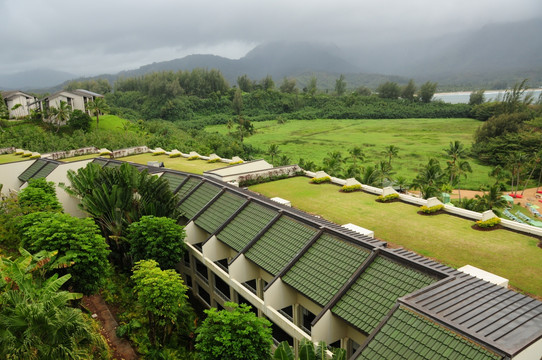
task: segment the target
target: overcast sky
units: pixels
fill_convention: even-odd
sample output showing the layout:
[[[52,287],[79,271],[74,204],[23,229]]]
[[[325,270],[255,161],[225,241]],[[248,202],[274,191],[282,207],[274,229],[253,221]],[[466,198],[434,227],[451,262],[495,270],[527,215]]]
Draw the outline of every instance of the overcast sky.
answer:
[[[286,40],[302,40],[332,43],[340,47],[351,47],[374,41],[394,41],[444,34],[468,28],[480,27],[484,24],[524,20],[542,16],[542,0],[340,0],[336,1],[304,0],[107,0],[80,1],[76,0],[0,0],[0,74],[44,68],[67,71],[79,75],[92,75],[136,68],[145,64],[173,59],[196,53],[210,53],[231,58],[240,58],[256,45],[269,41]],[[541,41],[537,34],[531,34],[534,41]]]

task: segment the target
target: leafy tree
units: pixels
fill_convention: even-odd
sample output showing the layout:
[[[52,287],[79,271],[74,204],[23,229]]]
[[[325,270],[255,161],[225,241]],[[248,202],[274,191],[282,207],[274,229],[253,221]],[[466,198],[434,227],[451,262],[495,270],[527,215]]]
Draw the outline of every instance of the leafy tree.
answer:
[[[309,81],[309,83],[307,86],[307,92],[310,96],[314,96],[316,94],[317,90],[317,78],[314,76],[313,75]]]
[[[101,97],[97,97],[92,101],[88,102],[85,107],[87,111],[88,111],[95,116],[96,116],[96,127],[98,130],[99,126],[99,116],[106,113],[110,110],[108,105],[106,102],[105,98]]]
[[[437,85],[437,83],[433,83],[429,81],[427,81],[427,82],[422,85],[421,85],[419,93],[420,98],[423,103],[429,103],[432,99],[436,91]]]
[[[130,253],[135,261],[146,259],[156,260],[162,269],[174,269],[181,260],[186,249],[184,241],[185,235],[184,228],[176,223],[173,219],[162,217],[155,217],[151,215],[144,216],[137,222],[131,223],[127,229],[127,239],[130,245]]]
[[[79,129],[85,132],[89,131],[91,127],[91,121],[92,121],[91,117],[87,114],[80,110],[77,109],[72,112],[68,121],[68,124],[72,129],[77,130]]]
[[[296,80],[294,79],[289,79],[285,77],[284,77],[283,81],[279,88],[282,93],[286,93],[290,94],[297,93],[296,82]]]
[[[507,90],[504,95],[502,103],[503,105],[503,112],[509,114],[524,111],[526,107],[532,103],[534,99],[532,94],[525,94],[528,88],[527,83],[528,79],[525,79],[521,82],[515,84],[512,90]]]
[[[269,91],[274,90],[275,86],[275,84],[271,76],[269,75],[268,75],[260,81],[261,88],[265,91]]]
[[[37,211],[62,211],[62,206],[58,200],[56,194],[55,187],[53,182],[47,182],[44,178],[30,179],[27,187],[20,191],[18,198],[19,205],[24,213],[26,214]]]
[[[172,335],[173,330],[188,329],[187,323],[191,321],[190,315],[191,311],[186,293],[189,288],[184,284],[180,275],[174,270],[161,270],[155,260],[142,260],[137,262],[133,269],[133,274],[131,278],[134,282],[134,291],[137,295],[137,301],[147,315],[149,323],[149,338],[152,345],[157,346],[163,345],[168,341],[168,337]]]
[[[9,111],[5,102],[3,98],[1,99],[0,100],[0,119],[9,119]]]
[[[492,210],[496,208],[507,208],[508,204],[507,200],[503,198],[500,189],[499,185],[492,185],[488,191],[483,191],[483,196],[477,195],[474,197],[477,201],[477,210],[480,211]]]
[[[0,257],[0,357],[6,359],[99,359],[110,358],[107,349],[107,345],[90,319],[83,314],[80,309],[69,307],[69,302],[81,298],[81,294],[58,290],[71,278],[69,274],[60,277],[56,274],[48,278],[35,277],[42,273],[41,269],[49,265],[55,254],[41,252],[35,256],[21,249],[21,256],[14,260]]]
[[[280,153],[281,152],[277,144],[271,144],[268,149],[267,153],[270,157],[271,155],[271,161],[274,166],[274,159],[276,155],[277,157]]]
[[[243,102],[242,93],[241,89],[237,89],[234,94],[232,104],[234,112],[237,116],[241,116],[243,109]]]
[[[105,239],[99,234],[99,229],[90,218],[78,218],[62,213],[38,212],[24,216],[20,224],[21,246],[33,251],[46,250],[50,251],[58,250],[60,256],[71,255],[75,264],[67,269],[58,269],[57,272],[61,274],[69,273],[73,277],[72,285],[75,290],[87,294],[93,294],[103,285],[109,264],[107,259],[109,252]]]
[[[476,91],[471,92],[470,96],[469,97],[469,105],[474,106],[482,104],[485,102],[485,94],[484,96],[485,90],[481,89]]]
[[[417,88],[413,80],[411,79],[408,83],[408,84],[404,86],[401,90],[401,94],[400,96],[404,99],[412,101],[414,101]]]
[[[326,342],[320,341],[315,348],[314,343],[304,339],[300,342],[299,349],[299,355],[297,360],[303,360],[307,359],[316,360],[324,360],[328,359],[327,354],[327,347]],[[280,343],[275,351],[273,359],[280,360],[296,360],[293,352],[287,341],[285,341]],[[331,360],[346,360],[346,350],[338,348],[332,351],[333,355]]]
[[[201,360],[263,360],[271,358],[271,347],[273,343],[271,332],[271,324],[268,320],[258,317],[250,311],[250,307],[245,304],[240,305],[230,302],[225,303],[225,310],[217,311],[216,307],[205,311],[207,317],[197,330],[196,347],[199,353]]]
[[[480,143],[493,140],[495,138],[506,134],[507,133],[517,133],[521,128],[524,122],[530,119],[529,113],[516,113],[514,114],[502,114],[491,118],[478,127],[474,135],[475,143]]]
[[[337,80],[336,78],[335,87],[335,91],[338,96],[343,96],[346,91],[346,83],[345,78],[343,74],[341,74]]]
[[[247,77],[249,76],[245,74],[241,76],[240,75],[237,79],[237,83],[240,90],[244,92],[249,92],[251,91],[253,87],[253,82]]]
[[[57,124],[57,132],[59,131],[61,124],[65,123],[70,117],[72,112],[72,107],[69,105],[64,101],[60,101],[60,102],[58,107],[52,107],[50,108],[50,112],[54,118],[54,119]]]
[[[401,92],[401,90],[397,83],[389,81],[378,86],[377,90],[379,98],[390,99],[396,99],[400,96]]]
[[[365,86],[361,86],[361,87],[356,88],[355,93],[356,93],[362,96],[369,96],[372,94],[372,90]]]

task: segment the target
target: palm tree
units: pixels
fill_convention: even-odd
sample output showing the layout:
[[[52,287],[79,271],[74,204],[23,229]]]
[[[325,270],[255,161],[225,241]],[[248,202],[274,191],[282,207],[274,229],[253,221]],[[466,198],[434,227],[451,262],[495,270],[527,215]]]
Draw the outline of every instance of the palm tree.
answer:
[[[391,168],[391,162],[393,157],[397,157],[399,149],[397,146],[393,145],[388,145],[390,146],[386,147],[383,153],[388,157],[388,164]]]
[[[532,166],[532,168],[526,181],[525,182],[524,187],[521,194],[523,196],[525,190],[535,170],[540,164],[542,160],[542,152],[538,152],[538,153],[534,155]]]
[[[98,129],[99,123],[99,115],[107,113],[109,111],[109,107],[103,97],[97,97],[92,101],[88,102],[85,107],[87,111],[88,111],[95,116],[96,116],[96,124],[97,124],[96,128]]]
[[[461,189],[460,182],[462,174],[466,180],[467,176],[467,173],[472,173],[472,169],[469,162],[465,160],[458,160],[458,162],[454,163],[447,161],[448,166],[447,170],[451,175],[452,186],[457,186],[458,190],[459,197],[459,201],[461,201]]]
[[[408,186],[409,186],[407,179],[403,176],[400,176],[395,179],[394,185],[399,187],[399,192],[401,192],[401,194],[404,190],[408,190]]]
[[[280,150],[277,144],[271,144],[268,149],[268,155],[271,156],[271,161],[274,166],[274,157],[279,155],[281,151]]]
[[[512,191],[514,192],[514,196],[517,196],[517,192],[519,189],[520,180],[522,168],[526,160],[526,154],[519,152],[513,152],[508,158],[509,163],[508,164],[511,170],[512,176]]]
[[[304,339],[300,342],[298,360],[304,359],[321,360],[327,359],[327,346],[324,341],[320,341],[316,347],[314,345],[311,341]],[[280,343],[276,349],[273,357],[274,359],[289,360],[296,360],[293,352],[287,341],[285,341]],[[331,360],[346,360],[346,350],[338,348],[332,351],[333,353]]]
[[[370,186],[377,186],[379,177],[380,176],[379,171],[376,165],[368,165],[363,168],[362,169],[361,174],[361,178],[357,180],[359,181],[363,184]]]
[[[420,190],[422,198],[427,199],[427,198],[437,196],[440,188],[444,182],[444,178],[445,174],[442,170],[438,160],[432,158],[419,172],[415,179],[413,179],[411,186]]]
[[[358,165],[357,164],[357,160],[362,160],[366,157],[365,156],[361,147],[356,146],[348,151],[352,159],[354,166]]]
[[[57,124],[57,131],[58,133],[61,123],[65,123],[70,117],[73,108],[64,101],[60,101],[59,106],[55,108],[56,107],[51,107],[51,112],[55,119]]]
[[[504,208],[508,206],[508,202],[503,198],[498,185],[492,185],[487,192],[485,190],[483,196],[477,195],[475,197],[479,205],[477,206],[480,211],[491,210],[498,208]]]
[[[450,143],[448,148],[444,149],[446,154],[452,158],[448,162],[449,168],[456,169],[456,164],[458,160],[467,156],[467,152],[463,145],[460,141],[456,140],[456,141]],[[454,179],[457,174],[453,172],[450,172],[450,183],[454,184]]]
[[[342,165],[344,161],[343,156],[342,158],[342,153],[338,151],[334,151],[327,154],[327,157],[323,159],[324,166],[324,170],[329,174],[333,176],[338,176],[342,170]]]
[[[387,180],[391,180],[390,176],[394,174],[393,170],[392,172],[392,167],[389,162],[384,161],[380,161],[378,165],[378,168],[380,180],[380,186],[384,188],[384,181]]]

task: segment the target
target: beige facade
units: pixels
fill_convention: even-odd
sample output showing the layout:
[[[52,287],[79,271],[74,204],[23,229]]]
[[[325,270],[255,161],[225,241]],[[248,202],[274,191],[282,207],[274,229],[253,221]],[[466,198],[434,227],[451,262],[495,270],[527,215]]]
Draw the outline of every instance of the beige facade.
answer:
[[[86,111],[86,104],[92,101],[98,97],[103,97],[102,95],[89,92],[85,90],[76,90],[74,91],[60,91],[46,97],[42,100],[42,105],[44,108],[48,108],[52,107],[57,108],[59,107],[61,101],[65,102],[72,107],[72,110],[77,110]]]
[[[35,96],[19,91],[9,91],[2,93],[2,97],[5,102],[7,107],[9,111],[9,117],[12,119],[22,118],[30,115],[30,111],[39,109],[40,104],[38,100]],[[18,107],[15,110],[14,107]]]

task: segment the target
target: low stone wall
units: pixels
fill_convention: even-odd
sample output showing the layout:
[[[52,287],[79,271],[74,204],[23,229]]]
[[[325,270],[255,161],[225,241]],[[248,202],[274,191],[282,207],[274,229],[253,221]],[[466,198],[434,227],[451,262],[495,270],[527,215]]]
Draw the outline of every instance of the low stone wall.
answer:
[[[0,154],[10,154],[15,152],[16,148],[14,147],[9,147],[5,148],[1,148],[0,150]]]
[[[146,153],[150,151],[148,147],[146,146],[137,146],[139,147],[135,147],[129,148],[116,150],[112,152],[110,156],[113,158],[123,157],[138,154]]]
[[[282,175],[293,176],[298,172],[303,170],[297,165],[287,165],[289,166],[284,166],[270,169],[266,170],[256,171],[248,173],[242,174],[236,174],[237,180],[240,185],[244,182],[249,181],[256,180],[259,178],[263,178],[263,179],[275,176],[284,176]]]
[[[98,153],[98,148],[94,147],[85,147],[87,148],[82,148],[73,150],[56,152],[44,155],[43,157],[46,158],[54,160],[63,159],[72,157]]]

